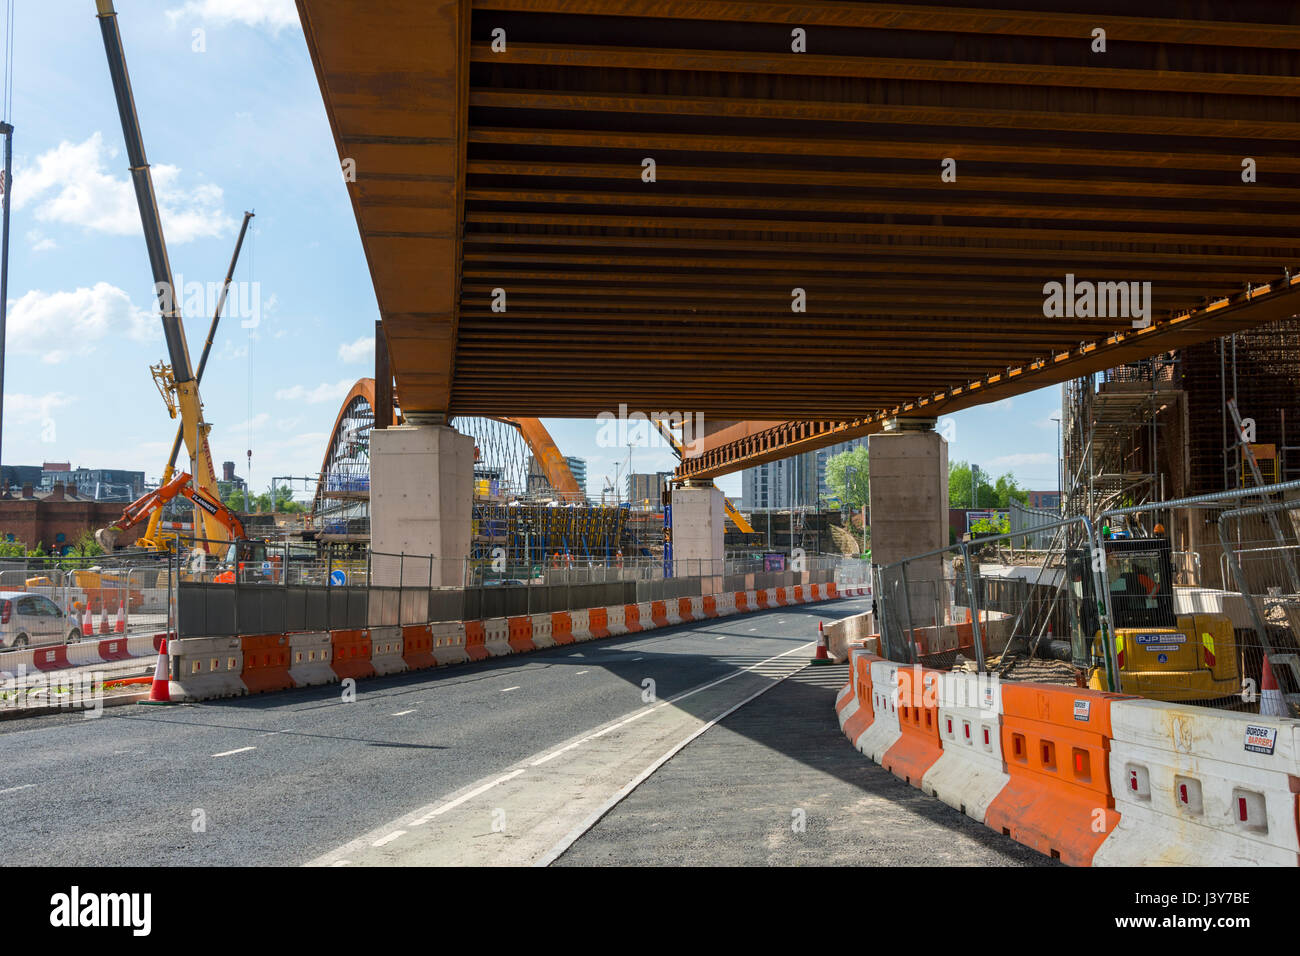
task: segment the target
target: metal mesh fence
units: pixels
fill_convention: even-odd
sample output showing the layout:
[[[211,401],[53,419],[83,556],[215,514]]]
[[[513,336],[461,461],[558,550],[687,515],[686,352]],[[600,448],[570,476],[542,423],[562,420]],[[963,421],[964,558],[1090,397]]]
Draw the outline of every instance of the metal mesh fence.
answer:
[[[893,660],[945,669],[988,670],[1006,679],[1065,683],[1214,708],[1266,714],[1295,714],[1300,706],[1300,482],[1120,508],[1104,513],[1095,526],[1081,518],[1037,527],[1052,534],[1050,547],[1016,552],[1015,533],[971,541],[880,568],[878,594],[883,652]]]

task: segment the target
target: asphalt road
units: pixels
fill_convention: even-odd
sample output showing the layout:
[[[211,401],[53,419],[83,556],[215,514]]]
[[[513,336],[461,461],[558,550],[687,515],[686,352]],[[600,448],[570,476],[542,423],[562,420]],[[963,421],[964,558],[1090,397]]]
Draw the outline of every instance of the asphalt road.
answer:
[[[629,786],[665,759],[650,783],[706,742],[709,747],[756,703],[772,702],[805,657],[818,622],[858,613],[864,601],[840,601],[749,614],[462,666],[358,682],[356,702],[345,702],[338,685],[170,708],[125,707],[107,710],[97,720],[66,714],[0,723],[0,860],[30,864],[101,865],[547,862],[567,848],[566,862],[633,862],[640,850],[610,851],[583,859],[584,844],[620,819],[617,797],[653,792]],[[930,819],[916,816],[938,836],[965,825],[940,805]],[[605,807],[607,795],[616,800],[595,832],[583,837],[591,810]],[[813,705],[833,728],[833,691]],[[958,862],[988,862],[987,847],[975,844]],[[888,777],[856,780],[854,787],[889,787],[898,782]],[[717,765],[716,784],[743,768],[727,760]],[[847,762],[869,766],[841,737],[838,743]],[[687,862],[714,862],[683,850]],[[666,755],[698,734],[676,757]]]

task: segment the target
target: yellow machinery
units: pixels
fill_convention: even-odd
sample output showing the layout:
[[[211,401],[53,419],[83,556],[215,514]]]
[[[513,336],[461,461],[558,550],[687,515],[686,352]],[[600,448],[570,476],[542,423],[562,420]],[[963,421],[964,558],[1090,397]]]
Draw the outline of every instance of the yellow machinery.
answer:
[[[161,363],[150,368],[172,418],[181,420],[163,479],[163,487],[170,487],[181,441],[189,453],[194,484],[202,500],[220,502],[216,475],[208,445],[209,425],[205,422],[198,387],[217,323],[251,213],[246,215],[197,374],[192,366],[180,309],[181,293],[175,286],[150,173],[112,0],[96,0],[97,12],[123,132],[170,359],[170,365]],[[229,523],[221,521],[216,510],[198,506],[196,497],[194,536],[202,541],[199,547],[223,559],[232,539]],[[158,534],[161,506],[148,515],[148,525],[138,544],[157,550],[168,547]],[[96,534],[109,550],[116,541],[115,529],[107,528]]]
[[[1110,689],[1159,700],[1174,701],[1209,700],[1241,693],[1240,663],[1231,620],[1222,614],[1176,614],[1173,604],[1173,576],[1169,542],[1165,537],[1106,539],[1106,575],[1118,678],[1109,678],[1104,668],[1092,668],[1088,685],[1096,689]],[[1094,658],[1103,657],[1102,636],[1095,620],[1096,599],[1085,552],[1075,552],[1070,565],[1073,585],[1079,604],[1084,633],[1091,635]]]

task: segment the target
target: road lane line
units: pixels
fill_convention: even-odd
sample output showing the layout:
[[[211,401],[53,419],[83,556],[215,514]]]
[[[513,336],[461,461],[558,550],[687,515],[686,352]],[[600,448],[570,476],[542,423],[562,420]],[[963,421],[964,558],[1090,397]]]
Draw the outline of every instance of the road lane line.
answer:
[[[415,709],[409,709],[403,711],[392,714],[391,716],[401,716],[409,714],[415,712]]]
[[[12,793],[26,789],[35,787],[35,784],[28,784],[24,785],[21,785],[0,790],[0,794]]]
[[[388,834],[373,842],[371,845],[376,848],[381,847],[399,838],[408,832],[405,830],[399,829]]]
[[[584,671],[576,672],[575,676],[580,676],[589,673],[589,671],[587,670],[582,670]]]
[[[501,693],[509,692],[520,689],[521,685],[518,685],[506,688],[500,690]]]
[[[506,782],[526,772],[523,767],[494,780],[489,782],[465,794],[438,807],[423,817],[414,821],[412,825],[421,825],[438,816],[486,792],[499,784]]]
[[[258,749],[254,746],[248,746],[232,750],[211,755],[214,758],[224,757]]]
[[[581,739],[570,743],[559,749],[531,763],[530,766],[539,766],[559,755],[580,745],[588,740],[595,739],[613,731],[662,707],[672,704],[752,671],[757,671],[763,676],[770,676],[758,669],[793,653],[804,651],[813,645],[809,642],[765,660],[741,669],[718,679],[656,703],[655,706],[641,709],[630,716]]]
[[[557,859],[584,834],[594,826],[605,815],[670,759],[717,723],[777,685],[792,674],[810,665],[805,664],[792,670],[707,722],[670,749],[615,794],[586,819],[572,830],[533,865],[546,868]]]

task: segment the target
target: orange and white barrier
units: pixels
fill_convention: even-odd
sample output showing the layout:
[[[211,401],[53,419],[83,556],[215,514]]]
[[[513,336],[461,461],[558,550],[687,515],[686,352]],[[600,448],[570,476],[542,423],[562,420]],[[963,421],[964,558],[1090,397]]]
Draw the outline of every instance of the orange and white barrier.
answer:
[[[488,655],[495,657],[506,656],[514,652],[510,644],[509,623],[505,617],[496,618],[486,619],[481,622],[484,634],[483,644]]]
[[[552,629],[553,615],[549,611],[531,615],[532,643],[536,649],[543,649],[556,646],[552,635]]]
[[[583,642],[591,640],[593,636],[590,629],[589,611],[586,609],[569,611],[569,615],[571,619],[571,634],[575,642]]]
[[[317,632],[297,633],[289,635],[289,650],[290,656],[289,675],[295,686],[303,687],[332,683],[339,679],[331,667],[332,649],[332,638],[329,632]]]
[[[938,731],[943,753],[922,778],[921,790],[983,823],[989,805],[1011,779],[1005,768],[1001,746],[1001,685],[997,676],[953,672],[942,675],[939,682]]]
[[[609,636],[620,636],[629,632],[624,620],[625,608],[622,604],[605,607],[606,627]]]
[[[407,665],[403,657],[403,645],[402,628],[397,626],[382,626],[369,629],[371,644],[371,663],[377,675],[385,675],[407,671]]]
[[[1300,866],[1300,720],[1213,711],[1198,707],[1141,700],[1123,700],[1111,704],[1110,782],[1119,819],[1093,857],[1093,865]]]
[[[870,661],[872,722],[854,743],[858,750],[879,764],[885,753],[895,745],[902,735],[898,713],[898,671],[901,665],[888,661],[878,659]]]
[[[200,700],[245,695],[248,691],[241,679],[244,661],[242,640],[238,637],[217,638],[188,638],[169,642],[173,681],[178,687],[177,700]]]
[[[438,665],[459,664],[470,659],[466,648],[467,634],[465,622],[442,622],[430,624],[430,628],[433,641],[432,653]]]

